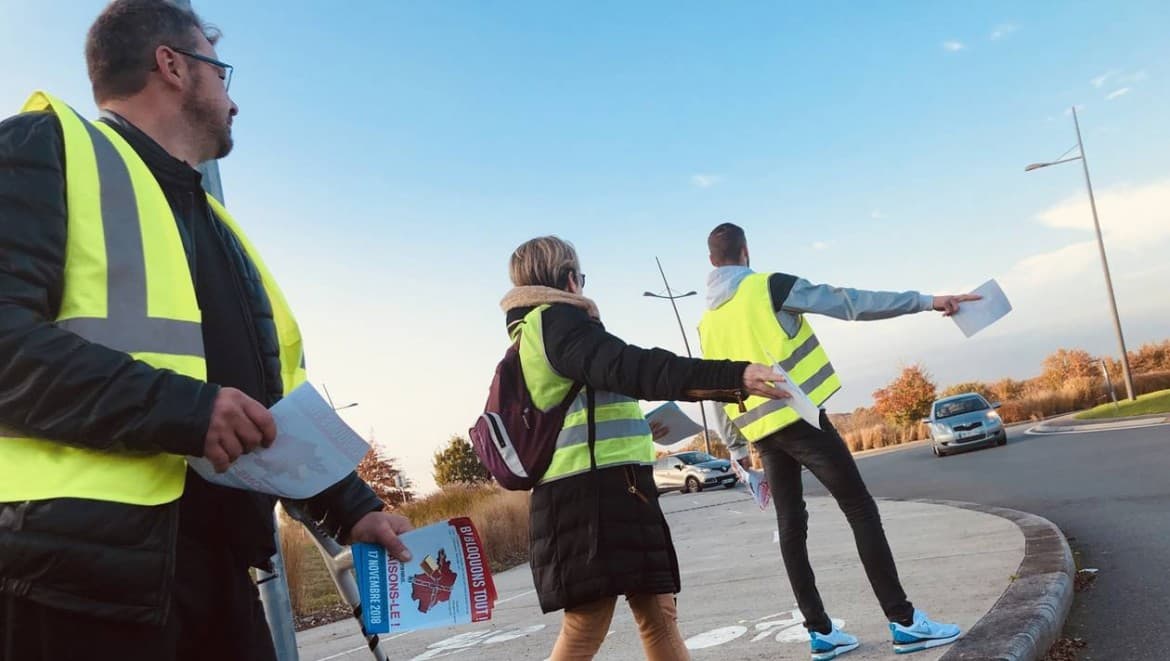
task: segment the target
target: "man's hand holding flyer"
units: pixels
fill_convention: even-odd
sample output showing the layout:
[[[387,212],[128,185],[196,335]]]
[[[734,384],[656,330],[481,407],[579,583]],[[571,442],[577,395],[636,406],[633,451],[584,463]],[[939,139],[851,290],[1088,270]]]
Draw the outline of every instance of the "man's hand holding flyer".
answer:
[[[407,631],[490,620],[497,596],[485,550],[470,519],[456,518],[406,533],[399,536],[414,558],[405,564],[390,557],[380,545],[360,543],[352,545],[353,559],[362,606],[362,620],[365,633],[376,634]]]
[[[757,471],[743,468],[739,462],[733,459],[731,465],[737,476],[747,487],[758,507],[762,510],[767,509],[771,499],[770,489],[765,474],[761,471]]]

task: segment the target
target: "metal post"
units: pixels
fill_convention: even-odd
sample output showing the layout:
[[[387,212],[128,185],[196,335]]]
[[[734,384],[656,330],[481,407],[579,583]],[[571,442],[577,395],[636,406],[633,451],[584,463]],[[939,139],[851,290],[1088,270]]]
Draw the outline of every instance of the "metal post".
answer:
[[[314,542],[340,595],[349,606],[367,643],[368,648],[376,661],[387,661],[387,657],[380,647],[379,635],[366,632],[362,623],[361,600],[353,565],[353,557],[350,548],[341,545],[324,531],[320,527],[309,515],[298,506],[290,505],[285,508],[290,517],[300,522],[309,531]]]
[[[300,661],[296,643],[293,611],[285,571],[280,534],[280,521],[273,511],[276,553],[270,559],[273,569],[271,573],[261,570],[257,570],[258,575],[257,584],[277,656],[278,661]]]
[[[1105,360],[1101,359],[1099,362],[1103,376],[1106,382],[1107,388],[1112,401],[1115,407],[1115,410],[1120,411],[1117,399],[1115,389],[1112,383],[1111,377],[1109,374]]]
[[[669,299],[673,309],[688,357],[693,357],[689,346],[689,342],[677,306],[674,294],[670,288],[659,258],[656,255],[655,259],[666,288],[666,294],[665,298]],[[705,407],[704,402],[700,401],[699,403],[703,429],[703,434],[706,453],[711,456],[711,449],[707,419],[705,413]]]
[[[1088,167],[1079,126],[1079,122],[1075,105],[1072,111],[1079,149],[1089,196],[1099,252],[1103,268],[1114,325],[1121,352],[1121,365],[1127,392],[1127,398],[1132,401],[1136,399],[1134,386],[1129,364],[1127,352],[1120,321],[1101,231]]]

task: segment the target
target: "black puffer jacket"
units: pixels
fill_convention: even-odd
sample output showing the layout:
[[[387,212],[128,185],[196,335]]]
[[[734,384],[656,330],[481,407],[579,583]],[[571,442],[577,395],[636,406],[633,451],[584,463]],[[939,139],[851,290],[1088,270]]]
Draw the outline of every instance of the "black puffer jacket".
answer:
[[[541,607],[544,613],[577,606],[608,596],[628,594],[674,594],[680,590],[678,565],[668,526],[659,504],[651,467],[616,466],[550,482],[533,489],[530,512],[530,562]],[[563,376],[593,388],[647,400],[695,400],[738,401],[747,362],[709,361],[679,357],[663,349],[641,349],[606,332],[600,322],[590,318],[584,310],[565,304],[554,304],[541,314],[546,354],[553,368]],[[514,308],[507,313],[509,327],[523,318],[532,308]]]
[[[65,443],[98,449],[125,448],[201,456],[213,402],[220,385],[235,387],[268,406],[281,398],[278,344],[271,306],[255,268],[232,233],[212,217],[201,191],[199,173],[172,158],[147,136],[114,115],[104,118],[131,143],[160,183],[179,223],[204,320],[204,338],[210,384],[150,367],[122,353],[89,342],[53,324],[62,299],[67,224],[63,144],[57,120],[48,113],[28,113],[0,122],[0,425]],[[270,497],[214,486],[189,471],[182,499],[155,508],[68,498],[0,504],[0,593],[17,594],[54,608],[129,621],[162,623],[169,607],[176,542],[180,535],[202,544],[227,546],[243,565],[261,565],[274,552]],[[382,506],[368,487],[354,474],[302,505],[334,535],[344,538],[358,518]],[[0,462],[8,450],[0,441]]]

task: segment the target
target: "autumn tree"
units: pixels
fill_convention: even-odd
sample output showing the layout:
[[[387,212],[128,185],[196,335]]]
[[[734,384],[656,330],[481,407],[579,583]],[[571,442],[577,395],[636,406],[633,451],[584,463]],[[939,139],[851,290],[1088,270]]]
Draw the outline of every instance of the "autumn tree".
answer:
[[[394,459],[385,456],[372,444],[370,449],[363,458],[356,468],[358,475],[368,484],[374,492],[386,505],[393,507],[401,504],[404,500],[409,501],[414,495],[411,490],[410,482],[394,464]]]
[[[959,383],[948,387],[941,393],[940,397],[944,397],[974,392],[982,396],[989,402],[995,402],[1000,401],[992,387],[984,383],[976,381]]]
[[[1004,403],[1020,399],[1025,396],[1026,386],[1025,382],[1008,378],[1004,378],[990,385],[990,389],[993,394],[996,401]]]
[[[491,482],[491,475],[478,459],[473,447],[469,441],[459,436],[452,436],[444,448],[434,453],[433,460],[434,478],[436,483],[441,487],[451,484],[473,484]]]
[[[715,458],[729,459],[730,455],[729,451],[725,443],[720,439],[720,435],[715,430],[708,430],[711,450],[710,455]],[[678,449],[671,452],[671,454],[682,452],[693,451],[706,452],[706,442],[703,433],[701,432],[694,436],[684,445]]]
[[[1081,349],[1067,349],[1061,348],[1045,358],[1042,364],[1042,372],[1039,380],[1045,387],[1051,390],[1059,390],[1072,379],[1097,377],[1100,373],[1100,369],[1098,361],[1086,351]]]
[[[913,423],[929,415],[931,405],[936,398],[936,386],[929,374],[920,364],[904,367],[899,376],[887,386],[874,392],[875,410],[890,422],[897,425],[905,425]]]
[[[1133,372],[1139,374],[1170,370],[1170,340],[1166,340],[1160,343],[1150,343],[1144,344],[1135,351],[1128,352],[1129,363]]]

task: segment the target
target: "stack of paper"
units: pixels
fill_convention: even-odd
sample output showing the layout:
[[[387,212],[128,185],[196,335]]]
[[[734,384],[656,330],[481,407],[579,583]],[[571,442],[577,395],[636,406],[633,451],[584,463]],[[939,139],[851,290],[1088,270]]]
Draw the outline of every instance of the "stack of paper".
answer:
[[[204,458],[187,457],[188,464],[204,479],[215,484],[297,499],[309,498],[335,484],[351,472],[369,449],[368,444],[342,420],[312,385],[306,381],[270,409],[276,423],[277,433],[273,446],[240,456],[225,473],[217,473],[211,463]]]

